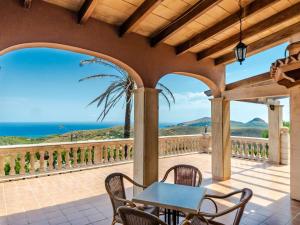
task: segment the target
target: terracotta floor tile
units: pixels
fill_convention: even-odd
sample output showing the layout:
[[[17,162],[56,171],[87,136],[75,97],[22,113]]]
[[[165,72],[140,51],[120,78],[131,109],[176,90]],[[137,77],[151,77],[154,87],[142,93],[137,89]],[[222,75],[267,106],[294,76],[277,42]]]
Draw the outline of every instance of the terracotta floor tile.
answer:
[[[133,172],[133,163],[119,165],[59,175],[9,182],[0,184],[0,225],[14,225],[22,225],[26,224],[37,225],[67,224],[80,225],[90,224],[91,225],[110,225],[112,216],[112,208],[104,186],[104,180],[107,175],[114,172],[123,172],[132,178]],[[291,225],[300,224],[300,219],[296,216],[300,214],[300,202],[290,200],[289,195],[289,166],[276,166],[265,163],[238,159],[232,159],[232,177],[229,181],[216,182],[211,179],[211,156],[206,154],[194,154],[185,156],[167,157],[159,160],[159,177],[162,178],[166,170],[172,166],[180,163],[193,165],[199,168],[203,175],[203,180],[202,184],[207,187],[209,193],[224,194],[241,188],[248,187],[252,189],[255,194],[247,206],[245,212],[242,222],[243,225],[256,225],[261,224],[270,225],[285,224],[290,223]],[[228,201],[219,201],[220,206],[220,210],[227,207],[238,199],[232,198]],[[219,219],[228,224],[230,224],[234,215],[233,214]],[[132,188],[129,183],[125,183],[127,193],[128,197],[132,196]],[[211,210],[211,205],[203,203],[203,210]],[[172,176],[167,180],[172,181]]]

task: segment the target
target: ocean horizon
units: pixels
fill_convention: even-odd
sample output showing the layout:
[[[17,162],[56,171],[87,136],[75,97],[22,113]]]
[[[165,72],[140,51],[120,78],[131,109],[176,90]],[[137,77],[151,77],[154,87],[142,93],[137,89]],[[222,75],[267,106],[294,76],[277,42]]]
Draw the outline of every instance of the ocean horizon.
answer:
[[[99,123],[95,122],[0,122],[0,136],[12,136],[32,138],[40,138],[52,135],[58,135],[74,131],[85,130],[92,130],[110,128],[117,126],[121,126],[124,124],[121,122],[103,122]],[[158,127],[162,128],[175,124],[173,123],[160,123]]]

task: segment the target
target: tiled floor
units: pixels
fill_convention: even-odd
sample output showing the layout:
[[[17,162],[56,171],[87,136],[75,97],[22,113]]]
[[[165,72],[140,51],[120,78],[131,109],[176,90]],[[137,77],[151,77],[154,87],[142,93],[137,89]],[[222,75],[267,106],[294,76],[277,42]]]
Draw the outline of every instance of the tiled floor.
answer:
[[[111,221],[112,210],[108,197],[105,192],[104,184],[104,180],[107,175],[117,171],[132,176],[132,163],[60,175],[2,183],[0,185],[1,190],[0,199],[0,225],[8,224],[13,225],[36,224],[36,225],[73,224],[83,225],[87,224],[110,225]],[[245,187],[251,188],[254,192],[254,196],[246,209],[244,217],[242,221],[244,225],[251,225],[262,224],[266,225],[291,224],[300,224],[300,203],[295,201],[291,201],[289,197],[289,170],[288,166],[275,166],[257,162],[235,159],[232,160],[232,179],[222,182],[213,182],[211,179],[211,164],[210,155],[204,154],[195,154],[183,156],[165,158],[160,160],[160,177],[162,177],[165,171],[174,164],[185,163],[195,165],[202,171],[204,179],[203,184],[208,187],[210,193],[227,193],[234,190]],[[225,224],[231,224],[232,215],[221,219]],[[222,201],[220,203],[222,207],[231,205],[233,203]],[[128,192],[132,192],[130,186],[126,184]],[[210,205],[204,205],[204,209],[208,209]]]

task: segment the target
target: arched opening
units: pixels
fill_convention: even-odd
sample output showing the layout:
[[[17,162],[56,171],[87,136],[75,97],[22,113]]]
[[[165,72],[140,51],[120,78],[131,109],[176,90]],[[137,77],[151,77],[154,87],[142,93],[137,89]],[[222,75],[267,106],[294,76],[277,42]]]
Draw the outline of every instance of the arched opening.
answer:
[[[3,158],[4,167],[0,169],[0,174],[26,176],[30,174],[40,175],[45,172],[50,173],[54,171],[67,171],[72,169],[85,168],[99,164],[123,162],[132,160],[133,154],[133,139],[115,140],[123,137],[123,130],[126,99],[122,89],[122,84],[124,76],[132,77],[135,83],[134,87],[143,87],[141,80],[133,69],[121,62],[110,57],[76,48],[54,44],[40,43],[14,46],[1,52],[0,91],[0,105],[1,109],[0,116],[0,145],[6,145],[1,147],[7,149],[14,148],[14,155]],[[108,90],[112,83],[118,84],[119,89],[113,89],[112,96],[118,92],[119,96],[114,104],[109,104],[110,98],[106,96],[101,107],[105,104],[114,109],[110,115],[102,122],[101,117],[98,124],[97,119],[101,110],[96,105],[86,106],[95,98]],[[107,74],[110,76],[90,82],[79,82],[84,77]],[[85,63],[95,59],[95,57],[103,57],[105,63]],[[120,74],[120,68],[123,70],[128,69],[125,74]],[[14,146],[20,144],[29,144],[25,146]],[[104,111],[108,114],[109,109]]]
[[[210,87],[196,76],[188,73],[172,73],[164,76],[160,79],[156,87],[156,88],[161,90],[159,97],[159,123],[160,127],[159,150],[159,156],[165,156],[174,157],[174,165],[179,164],[190,164],[202,169],[200,171],[205,171],[210,170],[210,156],[202,153],[206,153],[210,152],[211,132],[211,103],[208,96],[204,93],[211,88]],[[160,159],[160,173],[164,173],[166,171],[164,159]],[[171,95],[166,89],[167,87],[174,97],[174,102]],[[190,162],[191,156],[185,156],[191,154],[195,160],[191,161]],[[205,173],[205,178],[212,176]],[[200,163],[205,161],[208,163]],[[165,99],[167,98],[170,103]]]

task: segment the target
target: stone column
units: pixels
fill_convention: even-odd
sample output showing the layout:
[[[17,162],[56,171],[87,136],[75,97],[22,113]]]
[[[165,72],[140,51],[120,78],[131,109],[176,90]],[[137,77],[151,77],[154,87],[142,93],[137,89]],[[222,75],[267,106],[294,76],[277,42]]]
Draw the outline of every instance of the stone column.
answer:
[[[158,143],[158,96],[159,90],[152,88],[140,88],[135,90],[134,97],[134,160],[134,166],[133,177],[135,181],[141,184],[145,185],[149,185],[158,180],[158,156],[159,152]],[[139,189],[134,189],[134,194],[138,193]]]
[[[283,127],[282,114],[282,110],[283,106],[281,105],[268,105],[268,109],[269,127],[269,160],[271,163],[280,164],[281,156],[281,140],[280,136],[282,125]]]
[[[290,182],[291,194],[291,198],[296,200],[300,200],[300,87],[299,85],[290,89],[290,122],[291,126],[290,135],[290,142],[291,147],[290,158]]]
[[[230,179],[231,175],[231,161],[230,126],[230,102],[225,100],[222,98],[215,98],[211,100],[212,105],[211,109],[212,125],[212,175],[213,179],[220,180],[225,180]]]

